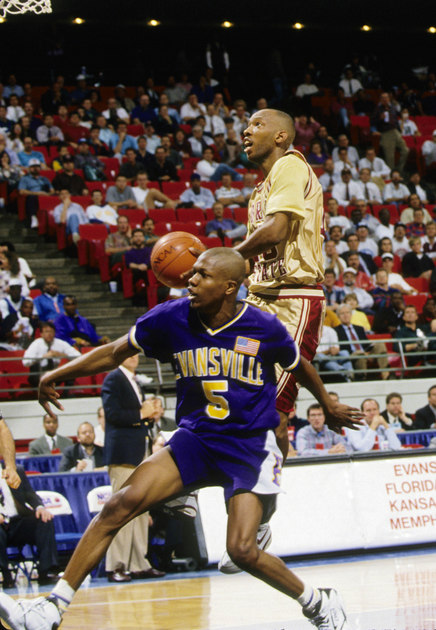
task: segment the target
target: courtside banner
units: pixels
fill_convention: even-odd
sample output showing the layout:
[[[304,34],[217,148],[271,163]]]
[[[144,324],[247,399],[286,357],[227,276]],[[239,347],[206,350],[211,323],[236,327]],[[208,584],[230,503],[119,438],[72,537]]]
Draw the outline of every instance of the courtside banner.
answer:
[[[271,520],[273,539],[270,551],[281,556],[421,543],[436,541],[436,458],[432,456],[404,457],[302,465],[285,467],[282,474],[282,494],[278,495],[278,508]],[[199,502],[208,555],[210,563],[219,561],[225,546],[226,516],[222,489],[209,488],[200,491]]]

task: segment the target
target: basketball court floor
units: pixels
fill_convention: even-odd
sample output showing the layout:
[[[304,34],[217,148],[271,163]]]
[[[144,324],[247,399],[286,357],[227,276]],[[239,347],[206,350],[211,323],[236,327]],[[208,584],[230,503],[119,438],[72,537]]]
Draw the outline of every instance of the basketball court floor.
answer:
[[[97,628],[108,630],[302,630],[313,627],[302,616],[300,607],[293,601],[245,573],[229,576],[211,570],[197,573],[170,574],[167,579],[137,581],[122,585],[110,585],[106,579],[99,579],[80,589],[64,618],[62,630],[85,630]],[[436,630],[436,551],[427,550],[395,551],[387,553],[316,561],[292,562],[292,566],[303,580],[319,586],[333,586],[339,590],[345,603],[351,627],[355,630]],[[22,596],[38,595],[37,586],[15,591]]]

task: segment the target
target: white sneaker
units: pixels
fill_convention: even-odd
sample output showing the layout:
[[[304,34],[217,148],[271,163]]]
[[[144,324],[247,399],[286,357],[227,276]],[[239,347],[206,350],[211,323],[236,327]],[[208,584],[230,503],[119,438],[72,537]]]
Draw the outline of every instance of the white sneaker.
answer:
[[[4,593],[0,593],[0,617],[1,621],[5,622],[11,630],[57,630],[61,622],[61,615],[56,605],[48,600],[44,597],[40,597],[30,600],[23,599],[15,600]]]
[[[31,220],[31,224],[30,226],[32,229],[37,228],[39,227],[39,223],[38,219],[36,215],[32,215]]]
[[[264,523],[259,526],[257,537],[257,545],[261,550],[265,550],[270,546],[272,539],[272,534],[271,529],[269,523]],[[226,574],[232,574],[242,572],[242,571],[230,558],[226,550],[218,564],[218,570]]]
[[[335,589],[324,588],[320,588],[321,599],[315,608],[303,608],[303,614],[308,618],[312,625],[321,630],[352,630],[348,623],[341,599],[338,593]]]

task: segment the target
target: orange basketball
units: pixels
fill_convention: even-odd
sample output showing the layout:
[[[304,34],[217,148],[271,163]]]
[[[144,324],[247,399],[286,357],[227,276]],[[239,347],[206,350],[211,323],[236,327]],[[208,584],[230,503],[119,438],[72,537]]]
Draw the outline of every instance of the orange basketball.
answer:
[[[151,265],[154,273],[159,281],[168,286],[174,288],[183,288],[186,284],[186,280],[181,279],[180,275],[191,269],[197,259],[189,250],[190,246],[205,252],[206,247],[197,237],[189,233],[177,231],[165,235],[157,241],[153,248],[151,255]]]

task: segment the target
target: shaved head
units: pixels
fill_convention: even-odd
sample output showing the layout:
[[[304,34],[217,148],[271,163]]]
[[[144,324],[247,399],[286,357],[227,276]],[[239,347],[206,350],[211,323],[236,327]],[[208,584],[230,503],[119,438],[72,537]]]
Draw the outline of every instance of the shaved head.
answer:
[[[292,117],[285,112],[280,110],[272,109],[265,109],[261,111],[266,114],[272,119],[276,132],[285,131],[287,135],[287,139],[282,142],[283,148],[288,149],[294,140],[295,136],[295,128],[294,123]]]
[[[208,250],[201,255],[201,259],[211,263],[222,272],[224,278],[235,281],[239,285],[245,280],[245,271],[246,267],[244,258],[236,250],[225,247],[219,247]]]

